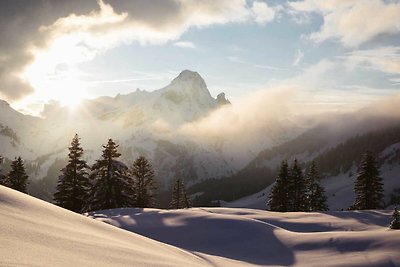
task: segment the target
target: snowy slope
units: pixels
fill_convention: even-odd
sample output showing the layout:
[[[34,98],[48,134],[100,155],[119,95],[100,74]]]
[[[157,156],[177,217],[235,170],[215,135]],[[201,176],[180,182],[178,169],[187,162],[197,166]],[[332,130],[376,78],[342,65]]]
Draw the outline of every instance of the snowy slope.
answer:
[[[71,212],[10,189],[0,186],[0,266],[180,266],[184,267],[191,266],[211,266],[208,262],[193,254],[149,239],[136,234],[130,233]]]
[[[310,213],[278,213],[247,209],[203,208],[184,210],[128,209],[116,209],[90,213],[96,220],[71,212],[7,188],[0,186],[0,266],[179,266],[231,266],[235,267],[262,266],[399,266],[400,232],[386,229],[390,219],[390,211],[381,211]]]
[[[400,262],[400,256],[397,252],[400,248],[400,233],[387,229],[387,225],[390,221],[390,212],[384,211],[314,213],[277,213],[257,210],[222,208],[197,208],[188,210],[122,209],[108,210],[91,213],[90,216],[107,223],[184,249],[194,251],[203,256],[212,255],[220,257],[234,259],[235,261],[260,266],[398,266]]]

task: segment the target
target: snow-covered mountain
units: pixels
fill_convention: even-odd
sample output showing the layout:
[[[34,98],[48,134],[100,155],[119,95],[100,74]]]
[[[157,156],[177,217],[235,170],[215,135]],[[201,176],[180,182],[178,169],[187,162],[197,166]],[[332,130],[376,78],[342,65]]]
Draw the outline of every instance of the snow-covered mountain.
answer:
[[[230,176],[244,166],[263,148],[281,142],[289,131],[282,135],[286,126],[265,134],[264,130],[250,134],[263,136],[262,142],[251,147],[246,143],[237,142],[237,136],[203,136],[192,129],[193,125],[220,110],[231,106],[224,93],[219,94],[216,98],[212,97],[203,78],[196,72],[184,70],[166,87],[150,92],[138,89],[130,94],[86,100],[75,111],[56,105],[47,105],[43,112],[43,119],[24,115],[14,110],[4,101],[0,103],[0,138],[1,154],[8,160],[21,155],[26,161],[31,179],[38,182],[45,177],[45,181],[38,186],[35,182],[31,183],[31,192],[38,196],[45,194],[49,196],[67,156],[67,149],[74,134],[79,133],[87,160],[92,164],[101,154],[102,145],[110,138],[114,139],[120,146],[123,161],[130,165],[137,156],[143,155],[152,160],[157,176],[158,188],[165,189],[170,185],[170,180],[179,175],[184,175],[187,184],[193,184],[202,179]],[[44,188],[46,192],[35,192]],[[2,168],[8,168],[5,163]]]

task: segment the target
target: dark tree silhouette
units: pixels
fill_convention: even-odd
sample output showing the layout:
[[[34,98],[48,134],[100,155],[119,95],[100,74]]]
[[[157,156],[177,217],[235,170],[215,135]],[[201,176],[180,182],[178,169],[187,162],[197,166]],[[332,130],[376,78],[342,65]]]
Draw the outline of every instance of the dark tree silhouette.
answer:
[[[8,182],[10,187],[21,192],[26,193],[26,189],[28,177],[26,173],[24,163],[21,157],[17,157],[11,164],[11,170],[8,175]]]
[[[9,187],[10,185],[9,181],[8,176],[7,176],[3,174],[3,171],[0,167],[0,185],[6,186]],[[0,158],[0,166],[3,163],[4,159],[1,155]]]
[[[104,149],[101,157],[92,167],[92,171],[89,177],[93,180],[93,185],[91,193],[91,197],[87,209],[90,210],[96,210],[117,208],[124,207],[132,207],[134,204],[134,198],[133,181],[127,173],[128,168],[125,164],[115,159],[122,155],[117,151],[118,145],[111,139],[109,139],[107,144],[102,146]]]
[[[354,209],[364,210],[365,209],[377,209],[383,207],[383,187],[382,178],[378,175],[380,175],[379,168],[375,158],[369,151],[364,156],[359,168],[358,174],[356,180],[354,190],[356,194],[355,202],[352,207]]]
[[[289,207],[288,211],[303,211],[307,210],[307,197],[306,193],[307,189],[307,184],[301,168],[296,158],[290,170],[288,188],[289,192],[288,193]]]
[[[319,184],[319,180],[321,179],[318,172],[315,162],[313,161],[311,164],[309,171],[306,176],[307,192],[308,210],[311,211],[324,211],[328,210],[327,201],[327,197],[326,197],[324,188]]]
[[[55,204],[78,213],[83,212],[90,195],[91,185],[88,175],[88,171],[89,167],[84,159],[82,159],[83,154],[83,150],[80,144],[80,139],[76,133],[72,140],[68,155],[69,159],[66,167],[62,169],[62,173],[59,177],[56,193],[54,195]]]
[[[392,215],[393,220],[391,221],[390,228],[393,229],[400,229],[400,214],[396,206],[395,208]]]
[[[271,211],[275,211],[284,212],[288,211],[288,188],[290,176],[289,167],[287,161],[282,161],[275,183],[272,188],[267,205]]]
[[[134,179],[135,191],[135,206],[143,208],[148,207],[152,207],[155,205],[154,201],[155,195],[155,191],[154,172],[152,167],[149,161],[144,157],[140,156],[133,164],[131,171]]]
[[[190,202],[188,198],[183,180],[178,178],[175,182],[172,195],[172,199],[170,204],[170,208],[175,209],[189,208],[190,206]]]

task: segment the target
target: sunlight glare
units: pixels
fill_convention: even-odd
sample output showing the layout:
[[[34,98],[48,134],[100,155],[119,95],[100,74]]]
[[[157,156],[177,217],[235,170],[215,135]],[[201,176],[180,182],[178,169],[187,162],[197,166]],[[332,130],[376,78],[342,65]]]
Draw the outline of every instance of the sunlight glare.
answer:
[[[25,71],[22,78],[26,80],[36,90],[30,98],[39,102],[46,102],[52,100],[58,101],[63,106],[73,109],[77,107],[82,100],[88,97],[86,89],[88,84],[81,80],[82,73],[75,64],[75,61],[76,51],[69,49],[65,49],[63,55],[66,58],[70,58],[73,62],[66,63],[66,59],[61,65],[59,58],[55,57],[53,51],[40,52],[35,55],[35,60]]]

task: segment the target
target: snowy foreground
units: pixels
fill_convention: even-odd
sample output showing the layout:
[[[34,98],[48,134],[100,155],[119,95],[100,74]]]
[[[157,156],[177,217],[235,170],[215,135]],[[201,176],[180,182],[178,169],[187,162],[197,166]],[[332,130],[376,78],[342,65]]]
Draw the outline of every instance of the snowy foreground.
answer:
[[[186,266],[244,266],[267,265],[278,266],[282,265],[315,266],[400,266],[400,231],[387,230],[387,225],[390,221],[390,211],[384,211],[313,213],[288,213],[282,214],[263,211],[243,209],[215,208],[165,211],[152,209],[120,209],[101,211],[89,214],[93,219],[67,211],[53,205],[4,187],[0,186],[0,266]],[[131,231],[120,230],[118,227]]]
[[[258,210],[226,208],[194,208],[189,210],[174,210],[168,211],[152,209],[118,209],[102,211],[88,214],[93,218],[177,247],[194,252],[218,266],[234,266],[233,263],[219,262],[209,255],[235,260],[238,266],[264,265],[281,266],[295,265],[304,266],[400,266],[400,231],[388,230],[387,226],[390,221],[390,211],[341,212],[319,213],[277,213]]]

